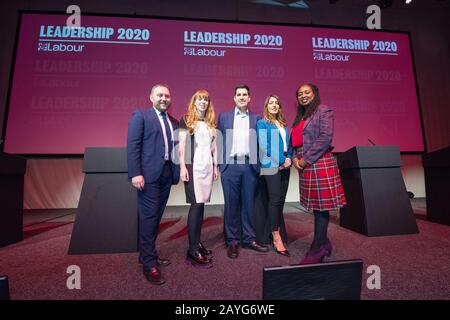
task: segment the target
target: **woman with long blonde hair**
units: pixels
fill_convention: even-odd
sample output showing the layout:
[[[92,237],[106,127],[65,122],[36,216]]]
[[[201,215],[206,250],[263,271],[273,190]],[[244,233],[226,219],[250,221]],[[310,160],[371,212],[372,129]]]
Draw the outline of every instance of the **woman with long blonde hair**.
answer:
[[[187,254],[186,262],[195,267],[202,267],[207,268],[212,267],[211,250],[206,249],[200,240],[202,223],[204,214],[204,204],[210,201],[213,182],[218,179],[216,132],[215,115],[213,106],[210,95],[207,90],[201,89],[196,92],[191,98],[189,103],[187,112],[180,121],[179,146],[180,172],[180,178],[184,182],[186,197],[186,202],[191,204],[187,221],[189,244],[189,248]]]

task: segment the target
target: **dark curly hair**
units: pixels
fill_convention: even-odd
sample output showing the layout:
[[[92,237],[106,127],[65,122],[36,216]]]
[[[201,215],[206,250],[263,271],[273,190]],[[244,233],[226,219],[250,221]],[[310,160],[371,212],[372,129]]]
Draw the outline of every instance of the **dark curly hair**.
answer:
[[[303,119],[306,119],[313,114],[321,102],[319,92],[319,90],[317,86],[311,83],[303,83],[298,87],[296,91],[297,107],[297,111],[293,124],[292,128],[293,127],[297,126],[299,122]],[[314,94],[314,98],[306,109],[301,105],[298,102],[298,93],[300,89],[303,86],[309,86],[312,90]]]

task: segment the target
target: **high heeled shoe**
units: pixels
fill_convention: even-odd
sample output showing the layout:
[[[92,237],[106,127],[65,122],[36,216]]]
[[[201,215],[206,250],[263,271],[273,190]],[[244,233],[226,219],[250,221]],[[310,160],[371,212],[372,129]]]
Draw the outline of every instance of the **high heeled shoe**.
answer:
[[[283,250],[278,250],[276,243],[282,242],[281,243],[283,247],[285,247],[283,243],[282,239],[278,230],[272,232],[273,246],[274,249],[276,253],[281,255],[283,256],[290,257],[290,254],[287,248],[286,248]]]
[[[198,247],[199,247],[198,251],[204,256],[208,256],[208,258],[212,258],[213,257],[212,250],[207,249],[200,241]]]
[[[288,249],[282,250],[280,251],[276,248],[275,243],[273,246],[276,253],[281,255],[283,256],[290,257],[290,253],[289,253]]]
[[[300,265],[311,264],[322,263],[323,260],[325,256],[329,257],[330,256],[332,251],[332,247],[331,242],[329,242],[319,247],[318,251],[309,250],[306,254],[302,261],[301,260]]]
[[[191,254],[188,250],[186,258],[186,263],[198,268],[211,268],[212,266],[212,260],[207,257],[202,255],[201,253],[197,251],[193,254]]]

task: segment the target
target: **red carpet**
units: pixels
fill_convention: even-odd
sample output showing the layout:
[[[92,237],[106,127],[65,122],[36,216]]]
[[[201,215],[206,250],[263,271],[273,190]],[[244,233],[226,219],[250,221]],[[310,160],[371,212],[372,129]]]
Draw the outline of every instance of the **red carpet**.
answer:
[[[69,224],[71,224],[71,222],[44,222],[46,223],[42,223],[34,224],[29,226],[25,226],[23,230],[23,238],[25,239],[36,235],[45,232],[52,230],[52,229],[60,227]]]

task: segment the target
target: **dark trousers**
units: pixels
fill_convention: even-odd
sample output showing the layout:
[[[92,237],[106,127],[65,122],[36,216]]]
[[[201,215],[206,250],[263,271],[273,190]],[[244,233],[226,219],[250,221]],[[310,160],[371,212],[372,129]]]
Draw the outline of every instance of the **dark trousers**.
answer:
[[[271,175],[262,175],[259,181],[255,199],[255,229],[257,242],[264,244],[271,243],[271,232],[279,229],[283,242],[287,242],[287,237],[283,213],[283,209],[289,184],[290,170],[283,170]]]
[[[152,183],[145,183],[144,189],[137,194],[137,202],[139,213],[139,249],[140,259],[143,263],[144,269],[148,270],[152,267],[157,266],[157,261],[158,255],[155,246],[159,225],[169,197],[172,181],[172,172],[170,164],[166,164],[158,180]]]
[[[221,175],[221,179],[224,197],[224,218],[225,240],[227,245],[237,245],[240,241],[244,244],[250,244],[255,240],[254,221],[254,197],[258,175],[250,164],[229,164],[225,170]],[[239,224],[242,228],[242,239],[240,236]]]
[[[204,203],[197,204],[191,204],[188,216],[187,226],[188,230],[189,248],[189,253],[193,256],[197,250],[198,252],[201,234],[201,229],[203,221],[204,213]]]
[[[311,250],[315,251],[319,249],[322,245],[326,244],[329,240],[327,236],[327,232],[329,221],[329,211],[315,211],[314,209],[314,237],[313,241],[311,245]]]

